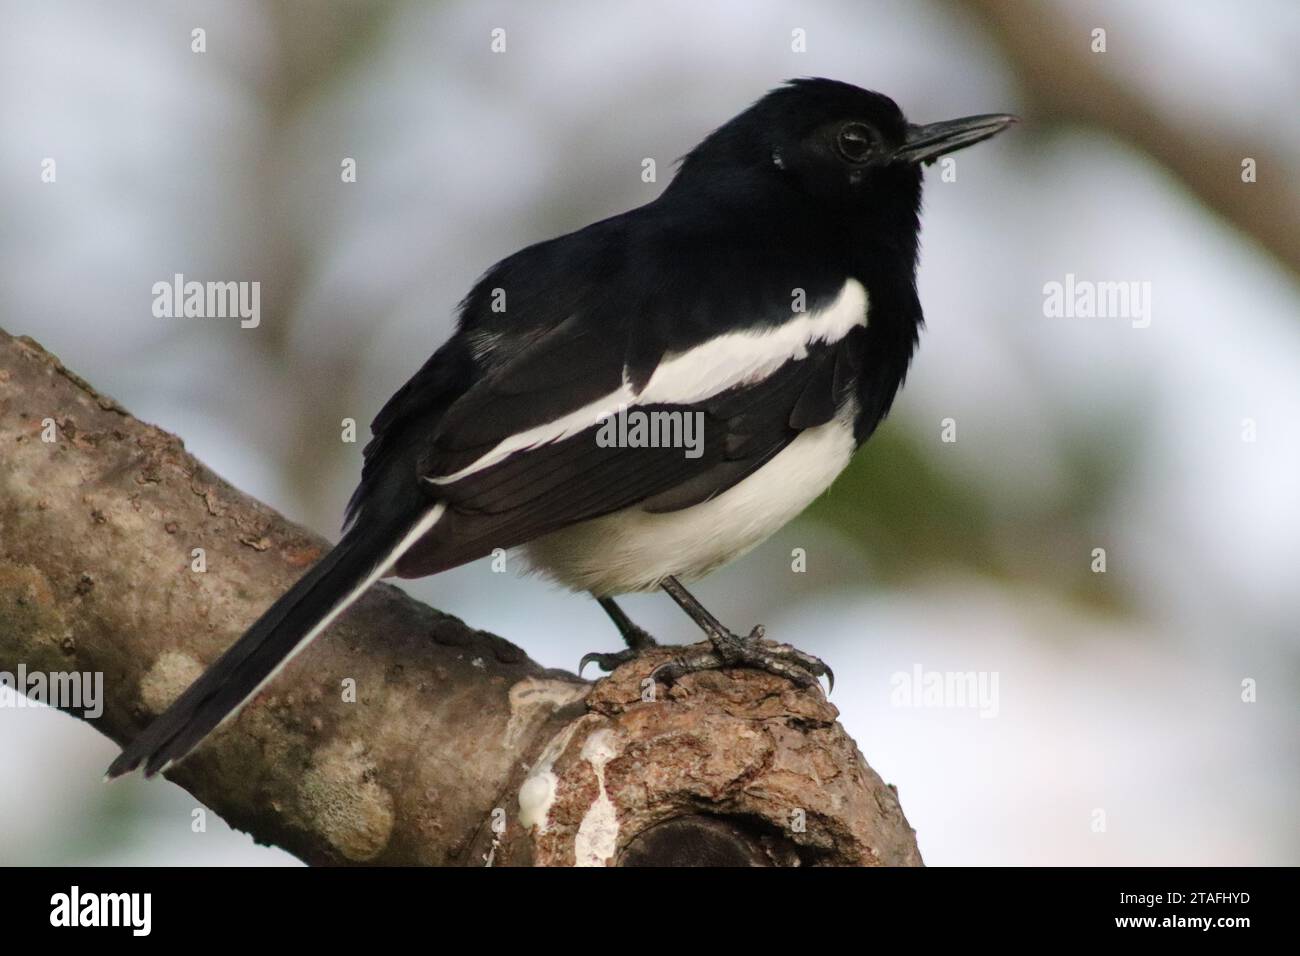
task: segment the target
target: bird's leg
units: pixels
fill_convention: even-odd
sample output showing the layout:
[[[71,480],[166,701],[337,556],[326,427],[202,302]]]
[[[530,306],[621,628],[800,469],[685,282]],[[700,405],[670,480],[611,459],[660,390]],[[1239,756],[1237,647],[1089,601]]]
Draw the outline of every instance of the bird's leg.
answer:
[[[652,636],[633,622],[616,602],[611,597],[599,597],[598,602],[612,620],[630,650],[639,651],[658,644]]]
[[[615,653],[589,653],[582,658],[578,672],[580,676],[587,663],[594,663],[607,673],[620,665],[634,659],[646,649],[657,646],[655,639],[647,632],[634,623],[611,597],[598,597],[597,601],[611,619],[619,631],[627,646],[626,650]]]
[[[765,630],[757,625],[747,637],[741,637],[729,631],[673,577],[669,576],[660,585],[705,633],[713,647],[711,652],[680,657],[657,667],[653,676],[670,684],[687,673],[727,667],[747,667],[761,670],[785,678],[802,687],[818,684],[818,677],[825,675],[832,689],[835,678],[830,668],[817,658],[787,645],[770,645],[763,641]]]

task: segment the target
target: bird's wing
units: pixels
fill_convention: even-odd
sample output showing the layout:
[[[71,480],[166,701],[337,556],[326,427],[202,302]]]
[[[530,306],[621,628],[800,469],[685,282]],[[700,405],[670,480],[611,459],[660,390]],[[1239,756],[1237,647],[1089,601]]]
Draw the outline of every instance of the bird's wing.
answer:
[[[571,524],[639,503],[661,508],[682,507],[725,491],[780,451],[802,430],[830,419],[846,392],[865,328],[866,292],[828,259],[778,254],[770,236],[721,231],[716,224],[665,222],[653,205],[520,251],[488,271],[462,303],[460,330],[381,411],[349,516],[373,521],[413,507],[412,490],[448,506],[437,526],[401,559],[396,571],[406,577],[433,573]],[[702,427],[703,443],[698,457],[679,447],[611,447],[597,440],[601,420],[625,406],[642,413],[676,413],[676,421]]]
[[[627,358],[637,352],[614,327],[571,319],[473,385],[448,408],[417,466],[428,493],[448,507],[438,526],[397,565],[399,575],[418,577],[469,561],[498,548],[510,548],[566,526],[637,504],[655,512],[681,509],[718,495],[761,467],[804,430],[829,422],[842,409],[860,369],[863,303],[841,298],[823,309],[780,326],[713,336],[682,352],[663,352],[653,364],[640,368]],[[632,433],[618,434],[620,414],[631,430],[644,423],[643,442],[657,434],[660,447],[645,446]]]
[[[385,404],[371,425],[372,437],[365,447],[362,477],[347,507],[345,529],[363,517],[381,521],[387,511],[409,506],[416,459],[422,454],[449,409],[476,386],[490,380],[498,392],[505,388],[502,372],[511,367],[511,374],[527,375],[528,355],[549,355],[567,340],[558,330],[568,315],[583,314],[597,319],[607,289],[619,283],[626,257],[626,215],[588,226],[572,234],[529,246],[500,261],[484,274],[461,303],[459,329]],[[565,401],[562,387],[552,394],[556,403]],[[579,366],[570,363],[563,367],[570,373]],[[580,387],[583,379],[573,376]]]

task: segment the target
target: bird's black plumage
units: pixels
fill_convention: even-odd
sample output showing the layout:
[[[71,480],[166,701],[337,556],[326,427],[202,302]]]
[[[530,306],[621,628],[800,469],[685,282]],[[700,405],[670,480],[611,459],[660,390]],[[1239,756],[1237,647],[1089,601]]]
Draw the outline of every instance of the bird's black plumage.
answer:
[[[457,331],[389,401],[376,417],[341,544],[263,617],[242,640],[117,759],[112,775],[144,762],[150,772],[181,756],[267,678],[276,665],[375,574],[426,575],[631,509],[643,515],[690,513],[740,487],[798,442],[847,416],[852,445],[862,444],[888,411],[910,363],[923,317],[915,286],[922,161],[996,133],[1010,118],[984,116],[921,128],[908,123],[891,99],[847,84],[811,78],[789,82],[722,126],[691,151],[662,195],[644,206],[517,252],[490,269],[463,300]],[[599,422],[581,417],[620,396],[643,410],[697,414],[704,427],[701,454],[688,458],[680,448],[606,447],[594,440]],[[830,316],[824,329],[809,318]]]
[[[815,310],[833,299],[849,276],[861,279],[872,303],[872,322],[840,362],[871,366],[871,375],[855,377],[862,408],[857,424],[859,442],[865,439],[888,410],[908,367],[922,319],[914,282],[921,175],[916,165],[871,170],[880,183],[855,193],[847,183],[830,182],[816,163],[832,147],[816,136],[820,129],[850,115],[872,119],[886,144],[903,144],[907,125],[892,100],[832,80],[790,82],[712,134],[686,157],[675,180],[656,201],[562,237],[529,247],[505,259],[483,276],[462,303],[459,331],[381,411],[365,454],[368,466],[349,510],[350,517],[391,498],[379,483],[387,465],[405,454],[411,470],[425,476],[452,472],[506,437],[575,410],[617,387],[624,374],[642,385],[666,353],[681,353],[723,331],[779,325],[791,317],[792,290],[804,290],[806,309]],[[464,516],[493,506],[478,499],[513,475],[518,482],[531,481],[557,452],[506,464],[479,479],[445,489],[454,518],[399,563],[398,574],[416,578],[527,540],[555,525],[609,512],[684,480],[706,488],[711,461],[683,462],[680,454],[651,455],[644,449],[624,449],[625,469],[665,471],[644,476],[648,487],[617,485],[618,462],[567,470],[567,480],[586,479],[594,488],[581,511],[557,501],[553,518],[530,502],[511,521],[495,520],[480,534]],[[711,493],[718,494],[749,473],[740,467],[718,468]],[[774,423],[770,443],[779,448],[801,430]],[[505,292],[505,311],[492,310],[496,289]],[[395,476],[408,493],[410,471]],[[594,442],[579,439],[572,444],[593,451]]]

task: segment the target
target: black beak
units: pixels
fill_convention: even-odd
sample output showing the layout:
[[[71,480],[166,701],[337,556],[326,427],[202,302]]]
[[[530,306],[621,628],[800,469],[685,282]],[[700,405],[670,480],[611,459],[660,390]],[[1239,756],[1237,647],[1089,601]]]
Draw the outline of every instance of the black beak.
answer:
[[[923,125],[909,125],[905,143],[893,155],[893,161],[911,163],[932,162],[939,157],[990,138],[1018,121],[1018,117],[1008,114],[986,114]]]

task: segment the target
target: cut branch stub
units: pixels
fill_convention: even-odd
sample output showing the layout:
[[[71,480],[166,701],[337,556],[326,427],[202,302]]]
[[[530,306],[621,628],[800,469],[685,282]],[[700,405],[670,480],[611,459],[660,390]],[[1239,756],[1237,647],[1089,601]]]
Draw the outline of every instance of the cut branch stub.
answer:
[[[921,865],[919,851],[894,792],[871,770],[837,720],[838,712],[816,688],[802,691],[786,681],[758,671],[706,672],[687,676],[670,688],[650,683],[646,675],[681,649],[663,648],[622,667],[594,687],[587,698],[587,713],[557,730],[519,783],[519,826],[494,855],[495,863],[530,862],[535,865]]]

